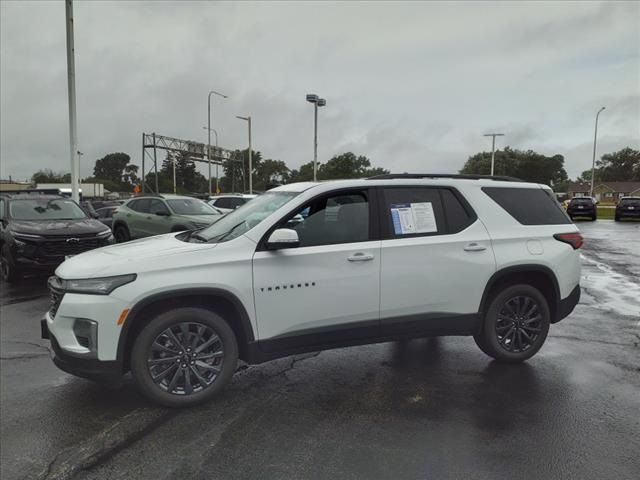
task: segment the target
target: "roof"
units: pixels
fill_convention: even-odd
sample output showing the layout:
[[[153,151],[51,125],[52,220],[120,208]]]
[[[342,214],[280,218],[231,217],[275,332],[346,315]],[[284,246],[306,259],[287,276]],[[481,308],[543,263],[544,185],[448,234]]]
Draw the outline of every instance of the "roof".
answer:
[[[640,189],[640,181],[630,181],[628,182],[598,182],[594,184],[594,189],[603,186],[614,192],[630,193]],[[591,188],[590,183],[571,183],[568,187],[568,192],[590,192]]]
[[[49,193],[27,192],[10,192],[4,191],[6,192],[0,192],[0,196],[7,198],[14,199],[23,199],[46,198],[66,198],[60,195]]]

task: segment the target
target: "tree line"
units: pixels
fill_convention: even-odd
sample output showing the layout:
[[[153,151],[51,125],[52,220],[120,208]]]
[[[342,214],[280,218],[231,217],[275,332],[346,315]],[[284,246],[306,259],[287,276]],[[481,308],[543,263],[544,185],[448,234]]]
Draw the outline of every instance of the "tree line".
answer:
[[[546,156],[531,150],[519,150],[508,147],[495,152],[494,174],[516,177],[523,180],[550,185],[558,192],[566,191],[569,180],[564,164],[564,157],[559,154]],[[129,154],[116,151],[96,160],[93,175],[81,180],[87,183],[103,183],[106,189],[115,192],[131,192],[141,181],[138,165],[132,164]],[[176,180],[176,192],[181,193],[203,193],[208,191],[208,178],[198,172],[195,163],[187,154],[168,152],[158,170],[158,185],[161,192],[173,192],[173,171],[175,162]],[[313,162],[308,162],[295,169],[290,169],[284,161],[264,158],[260,151],[252,151],[253,189],[259,192],[280,184],[313,180]],[[369,158],[348,151],[330,158],[326,163],[318,163],[317,180],[365,178],[371,176],[389,173],[385,168],[372,166]],[[595,182],[616,181],[640,181],[640,151],[627,147],[618,151],[605,154],[596,162]],[[248,162],[249,150],[235,150],[231,159],[224,161],[220,168],[222,175],[218,181],[221,192],[243,192],[248,190]],[[479,152],[469,157],[459,173],[465,174],[486,174],[490,173],[491,152]],[[32,177],[32,183],[70,183],[70,174],[45,169],[37,171]],[[155,172],[149,172],[144,181],[151,189],[155,188]],[[591,181],[591,169],[584,171],[576,181]],[[215,189],[216,177],[212,181]]]

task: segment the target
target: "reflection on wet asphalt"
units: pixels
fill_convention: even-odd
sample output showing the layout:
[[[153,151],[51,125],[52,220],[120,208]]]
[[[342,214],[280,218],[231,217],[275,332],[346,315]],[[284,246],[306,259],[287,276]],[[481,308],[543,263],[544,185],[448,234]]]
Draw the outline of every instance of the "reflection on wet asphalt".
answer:
[[[583,251],[583,297],[572,315],[553,327],[541,352],[523,365],[505,365],[492,361],[479,351],[471,338],[434,338],[356,347],[286,358],[241,370],[220,397],[204,406],[185,411],[172,411],[151,407],[138,396],[128,380],[119,388],[106,388],[64,374],[51,365],[45,343],[38,338],[37,322],[47,305],[47,298],[11,303],[15,296],[25,299],[44,291],[45,278],[34,282],[29,294],[23,289],[2,292],[2,369],[0,477],[4,478],[55,478],[61,472],[73,472],[73,478],[90,479],[227,479],[338,478],[342,479],[495,478],[632,479],[640,469],[640,341],[638,280],[640,272],[640,225],[601,220],[578,224],[588,241]],[[88,461],[77,452],[91,451],[99,461]],[[107,447],[121,445],[115,452]]]

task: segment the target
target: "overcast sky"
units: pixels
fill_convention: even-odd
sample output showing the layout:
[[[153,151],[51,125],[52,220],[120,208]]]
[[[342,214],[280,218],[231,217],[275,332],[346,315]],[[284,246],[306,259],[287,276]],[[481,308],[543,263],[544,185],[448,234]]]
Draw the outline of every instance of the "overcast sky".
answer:
[[[207,94],[212,88],[230,96],[226,99],[214,98],[214,122],[224,148],[246,147],[246,124],[234,116],[253,116],[253,145],[266,158],[282,159],[293,169],[313,159],[313,107],[305,101],[305,93],[317,93],[328,100],[319,113],[319,161],[349,150],[370,157],[373,164],[394,171],[458,172],[470,154],[492,148],[484,133],[497,130],[506,134],[497,144],[565,156],[567,173],[573,177],[590,167],[595,113],[600,106],[608,107],[600,117],[598,150],[600,154],[629,146],[640,148],[640,2],[585,2],[328,2],[263,2],[76,1],[74,6],[79,149],[84,152],[81,175],[91,175],[94,161],[110,152],[124,151],[140,164],[142,131],[206,142]],[[69,171],[69,150],[64,1],[1,1],[0,88],[0,177],[24,179],[40,168]]]

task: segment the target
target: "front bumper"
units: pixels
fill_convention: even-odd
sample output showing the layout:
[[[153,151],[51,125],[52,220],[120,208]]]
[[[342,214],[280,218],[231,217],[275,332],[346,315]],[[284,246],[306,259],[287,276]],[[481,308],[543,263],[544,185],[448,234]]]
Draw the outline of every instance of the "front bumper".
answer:
[[[62,370],[73,375],[94,380],[110,382],[119,380],[122,376],[122,365],[117,361],[102,361],[95,358],[87,358],[64,351],[60,346],[56,338],[48,329],[47,318],[41,319],[41,330],[42,338],[50,340],[53,353],[52,359],[55,365]]]
[[[560,300],[558,305],[556,317],[552,323],[556,323],[568,316],[572,312],[579,301],[581,293],[580,285],[577,285],[568,296],[564,299]]]

